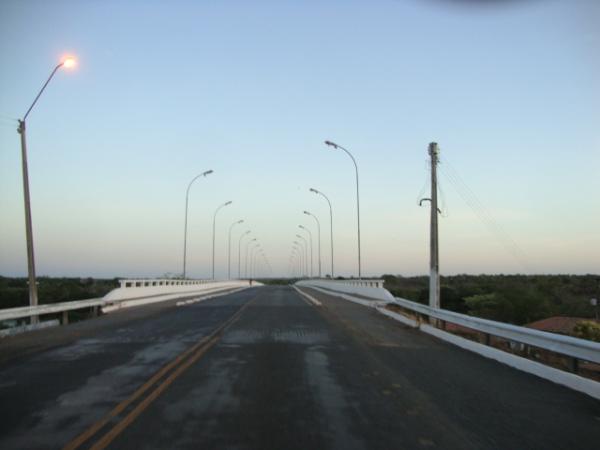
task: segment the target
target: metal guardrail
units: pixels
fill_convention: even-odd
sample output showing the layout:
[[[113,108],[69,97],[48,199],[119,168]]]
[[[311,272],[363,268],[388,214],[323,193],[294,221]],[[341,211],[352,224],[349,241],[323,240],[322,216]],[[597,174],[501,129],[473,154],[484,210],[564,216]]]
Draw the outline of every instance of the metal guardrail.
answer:
[[[125,279],[120,281],[120,287],[113,290],[101,298],[64,302],[34,306],[0,309],[0,321],[19,319],[50,314],[63,313],[74,310],[108,306],[142,298],[182,294],[194,292],[196,286],[205,288],[207,284],[227,284],[223,282],[212,280],[184,280],[162,279]],[[63,316],[63,321],[67,321],[69,317]]]
[[[440,309],[436,309],[395,296],[394,303],[404,308],[425,316],[458,325],[490,335],[503,338],[511,341],[525,344],[571,357],[577,359],[596,363],[600,363],[600,343],[576,338],[503,323],[475,317]]]
[[[94,299],[91,299],[75,301],[55,303],[51,304],[44,304],[32,307],[19,307],[0,310],[0,321],[17,319],[27,317],[58,313],[80,309],[102,306],[106,304],[105,300],[101,298]]]

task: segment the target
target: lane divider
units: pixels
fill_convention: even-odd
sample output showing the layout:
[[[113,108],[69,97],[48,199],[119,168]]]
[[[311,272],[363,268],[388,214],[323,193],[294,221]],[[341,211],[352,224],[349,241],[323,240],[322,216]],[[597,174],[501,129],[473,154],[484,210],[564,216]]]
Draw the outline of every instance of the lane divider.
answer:
[[[188,368],[197,361],[212,347],[219,341],[225,330],[237,320],[245,309],[255,298],[248,301],[229,318],[210,334],[188,349],[183,352],[172,361],[164,366],[140,387],[129,397],[120,403],[103,418],[98,421],[63,447],[63,450],[75,450],[93,437],[107,425],[117,419],[129,407],[136,401],[142,399],[139,403],[91,446],[89,449],[100,450],[105,448],[123,431],[176,379]],[[155,389],[142,398],[151,388]]]
[[[314,297],[302,291],[297,287],[296,286],[292,286],[302,297],[308,299],[314,306],[318,306],[318,307],[322,306],[322,303]]]

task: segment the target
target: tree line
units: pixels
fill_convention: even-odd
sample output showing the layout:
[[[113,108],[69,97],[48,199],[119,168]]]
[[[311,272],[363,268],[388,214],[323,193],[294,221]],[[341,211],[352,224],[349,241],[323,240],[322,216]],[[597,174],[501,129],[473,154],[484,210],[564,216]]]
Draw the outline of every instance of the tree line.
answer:
[[[566,316],[590,318],[595,317],[595,309],[590,303],[590,298],[600,298],[600,275],[456,275],[441,277],[440,298],[442,308],[483,318],[519,325],[554,316]],[[385,286],[393,295],[426,304],[429,296],[429,278],[425,276],[407,277],[392,275],[384,275]]]

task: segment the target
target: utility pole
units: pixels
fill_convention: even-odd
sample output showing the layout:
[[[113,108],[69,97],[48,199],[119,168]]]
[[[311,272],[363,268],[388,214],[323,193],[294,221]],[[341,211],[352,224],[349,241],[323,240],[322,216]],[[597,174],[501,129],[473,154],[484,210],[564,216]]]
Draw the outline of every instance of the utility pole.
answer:
[[[429,298],[429,307],[440,309],[440,287],[439,264],[438,220],[437,183],[437,165],[439,161],[439,151],[437,143],[433,142],[429,144],[429,154],[431,158],[431,195],[430,242],[430,275]]]

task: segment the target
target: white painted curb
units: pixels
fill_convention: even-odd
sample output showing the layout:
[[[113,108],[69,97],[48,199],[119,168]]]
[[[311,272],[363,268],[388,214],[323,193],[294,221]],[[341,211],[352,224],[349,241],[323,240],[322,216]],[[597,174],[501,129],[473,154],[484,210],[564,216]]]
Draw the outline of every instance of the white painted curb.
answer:
[[[300,286],[316,290],[325,294],[343,298],[349,301],[365,306],[373,308],[384,305],[388,303],[387,301],[373,300],[366,300],[362,299],[346,294],[326,289],[321,288],[314,286]]]
[[[184,292],[155,296],[147,298],[141,298],[123,301],[111,305],[103,306],[101,311],[104,313],[110,313],[126,308],[139,306],[172,300],[184,297],[197,297],[205,295],[215,294],[220,292],[227,291],[229,294],[229,290],[235,288],[232,286],[228,286],[224,287],[217,287],[216,288],[202,291],[195,294],[188,292]],[[242,288],[248,288],[252,286],[245,286]]]
[[[444,331],[427,324],[418,322],[401,314],[385,309],[386,302],[372,302],[352,297],[348,295],[334,292],[311,286],[309,287],[327,294],[337,296],[368,307],[374,308],[380,313],[413,328],[416,328],[428,334],[452,344],[507,365],[518,370],[528,373],[588,395],[600,401],[600,383],[569,372],[564,371],[482,344],[458,336]]]
[[[477,353],[482,356],[489,358],[510,366],[516,369],[526,372],[586,394],[600,400],[600,383],[590,379],[584,378],[578,375],[560,370],[543,364],[484,345],[438,329],[426,324],[421,324],[420,329],[426,333],[470,351]]]

